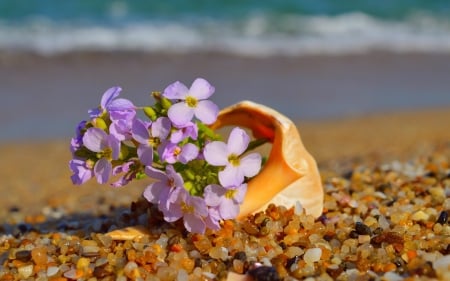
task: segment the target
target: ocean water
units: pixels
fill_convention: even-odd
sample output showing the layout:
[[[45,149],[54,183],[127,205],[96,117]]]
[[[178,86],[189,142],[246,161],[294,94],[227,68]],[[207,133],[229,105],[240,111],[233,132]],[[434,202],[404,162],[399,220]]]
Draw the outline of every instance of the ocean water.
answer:
[[[0,0],[0,51],[29,51],[47,55],[83,50],[100,51],[122,50],[179,52],[204,51],[214,51],[251,56],[329,54],[341,54],[358,53],[376,50],[399,52],[431,52],[450,53],[450,0],[380,0],[376,1],[346,0],[269,0],[265,1],[253,0],[202,0],[196,1],[174,0],[157,1],[145,0],[124,1],[114,0]]]

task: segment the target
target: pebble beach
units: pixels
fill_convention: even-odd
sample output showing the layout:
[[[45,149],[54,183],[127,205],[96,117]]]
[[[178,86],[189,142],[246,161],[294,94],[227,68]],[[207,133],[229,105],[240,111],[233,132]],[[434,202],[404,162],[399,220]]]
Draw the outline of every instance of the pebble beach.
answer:
[[[241,221],[224,221],[220,231],[208,231],[203,235],[186,233],[181,223],[167,224],[152,206],[139,198],[147,182],[141,181],[122,189],[116,189],[91,183],[82,187],[71,186],[67,164],[70,157],[66,140],[26,143],[5,143],[0,146],[2,189],[0,216],[0,280],[448,280],[450,276],[450,225],[448,219],[450,208],[450,133],[448,126],[450,111],[446,107],[428,110],[401,112],[331,120],[299,122],[298,127],[306,148],[317,160],[325,191],[324,212],[317,220],[305,214],[300,205],[290,209],[274,205]],[[133,240],[117,240],[106,233],[113,230],[140,225],[144,234]]]

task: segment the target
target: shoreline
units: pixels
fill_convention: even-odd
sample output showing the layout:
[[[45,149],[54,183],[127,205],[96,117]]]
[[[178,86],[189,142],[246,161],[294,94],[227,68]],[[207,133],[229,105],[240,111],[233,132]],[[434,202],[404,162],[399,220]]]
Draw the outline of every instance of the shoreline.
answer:
[[[128,52],[92,53],[81,52],[48,57],[28,54],[0,54],[0,77],[2,101],[0,105],[0,142],[27,139],[53,139],[59,137],[70,137],[76,124],[86,117],[86,111],[98,104],[102,93],[112,85],[120,85],[124,90],[122,95],[140,105],[149,103],[147,93],[154,90],[161,90],[170,83],[179,80],[187,84],[197,77],[202,76],[211,82],[217,89],[213,99],[221,108],[244,99],[250,100],[271,106],[294,120],[316,120],[390,112],[450,106],[450,81],[445,74],[450,73],[450,54],[409,53],[405,54],[377,52],[364,54],[328,56],[282,57],[253,58],[214,53],[170,54],[153,54]]]

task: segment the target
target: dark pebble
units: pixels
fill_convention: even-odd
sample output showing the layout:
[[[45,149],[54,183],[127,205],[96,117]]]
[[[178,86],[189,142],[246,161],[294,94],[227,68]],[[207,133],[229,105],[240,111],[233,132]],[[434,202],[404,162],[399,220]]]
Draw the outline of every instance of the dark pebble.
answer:
[[[444,224],[448,222],[448,212],[446,211],[442,211],[439,216],[436,222],[437,223],[439,223],[443,225]]]
[[[110,274],[107,270],[106,271],[104,267],[96,267],[93,272],[94,277],[99,278],[103,278],[109,275]]]
[[[33,229],[31,225],[29,224],[24,223],[20,223],[14,228],[13,233],[13,234],[15,237],[19,237],[21,235],[25,234],[29,232]]]
[[[245,262],[247,260],[247,256],[245,252],[243,251],[239,251],[234,254],[234,259],[239,260]]]
[[[366,225],[365,224],[360,222],[356,222],[355,227],[355,231],[360,235],[371,235],[372,233],[371,228]]]
[[[11,213],[16,212],[20,212],[20,208],[17,206],[13,206],[9,208],[9,212]]]
[[[259,266],[248,271],[248,274],[253,277],[256,281],[280,281],[280,278],[277,271],[273,267],[267,266]]]
[[[358,235],[357,231],[353,230],[349,233],[349,237],[353,239],[354,239],[358,238],[359,234]]]
[[[333,280],[336,280],[337,278],[344,270],[342,267],[339,267],[335,269],[333,268],[327,268],[326,271],[331,278],[333,278]]]
[[[31,257],[31,251],[29,250],[22,250],[15,253],[15,255],[16,259],[22,261],[22,262],[26,262],[30,261]]]
[[[286,269],[290,270],[290,269],[293,264],[297,264],[299,262],[300,258],[301,257],[297,255],[291,258],[287,259],[286,264]]]

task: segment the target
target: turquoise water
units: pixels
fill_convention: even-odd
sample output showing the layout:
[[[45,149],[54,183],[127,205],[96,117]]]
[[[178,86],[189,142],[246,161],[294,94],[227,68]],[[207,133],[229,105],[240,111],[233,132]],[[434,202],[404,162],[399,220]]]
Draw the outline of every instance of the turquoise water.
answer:
[[[192,51],[216,51],[259,56],[278,54],[295,55],[324,53],[333,54],[352,53],[370,50],[442,52],[450,52],[450,0],[390,0],[368,1],[346,0],[312,0],[296,1],[292,0],[246,1],[231,0],[223,1],[184,1],[180,0],[154,1],[137,0],[133,1],[81,0],[54,1],[50,0],[1,0],[0,5],[0,50],[31,51],[47,54],[84,50],[122,50],[187,52]]]

